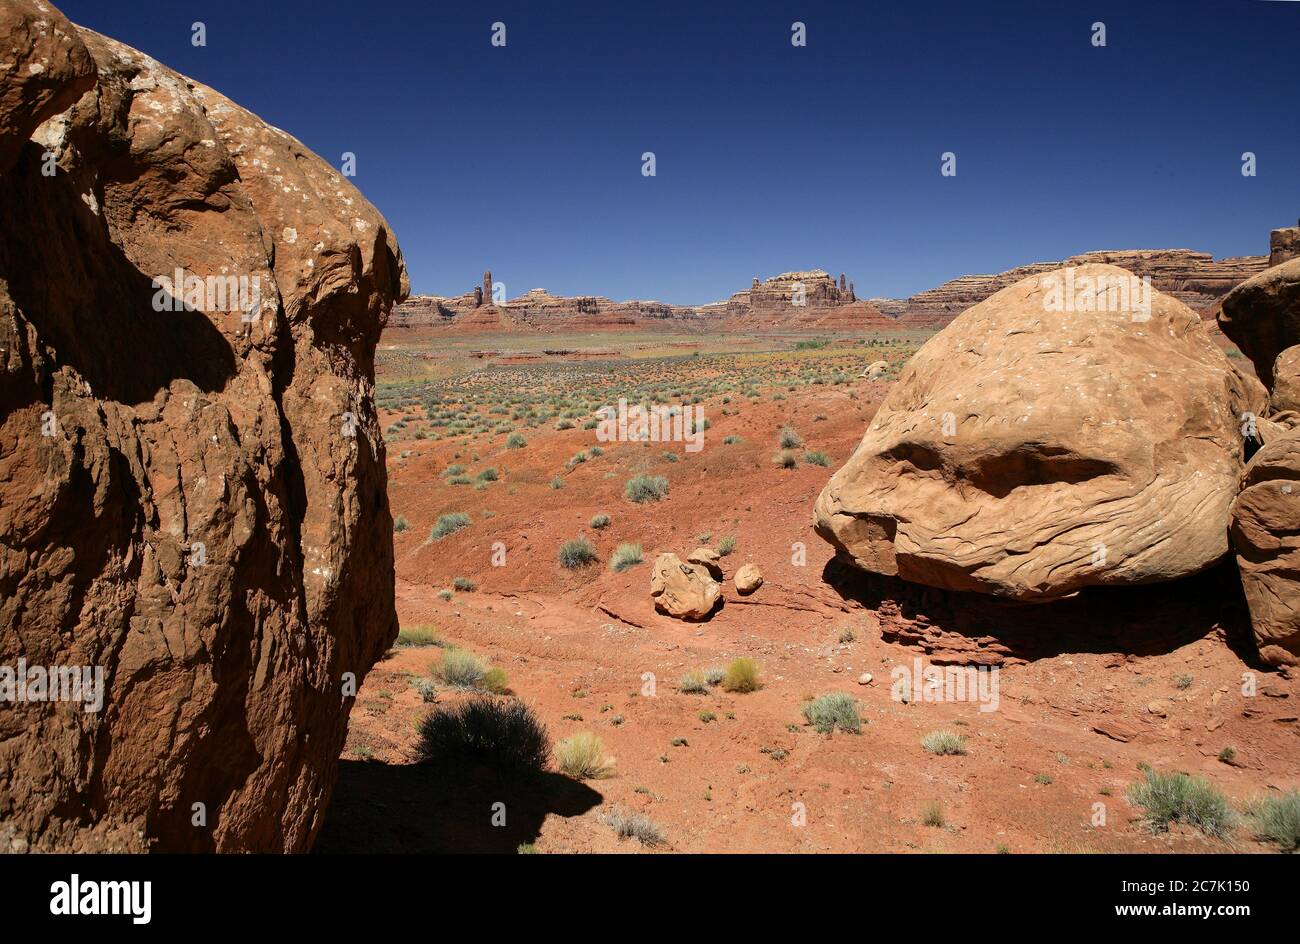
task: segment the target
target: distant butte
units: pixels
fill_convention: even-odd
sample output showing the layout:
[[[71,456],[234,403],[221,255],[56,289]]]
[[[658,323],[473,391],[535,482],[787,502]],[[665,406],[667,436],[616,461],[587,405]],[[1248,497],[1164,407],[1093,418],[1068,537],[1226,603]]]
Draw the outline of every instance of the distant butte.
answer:
[[[720,301],[694,306],[674,305],[652,300],[615,301],[603,296],[556,296],[539,287],[500,304],[494,304],[492,274],[484,271],[482,284],[458,296],[416,295],[394,309],[388,328],[446,328],[467,333],[633,329],[665,324],[702,331],[772,328],[850,331],[875,328],[942,327],[963,311],[1025,277],[1072,265],[1104,263],[1125,268],[1208,318],[1216,314],[1219,300],[1231,289],[1272,265],[1300,256],[1300,225],[1272,231],[1269,256],[1245,256],[1215,260],[1210,254],[1186,249],[1122,250],[1081,253],[1063,260],[1033,263],[995,274],[961,276],[905,299],[878,298],[858,299],[854,283],[841,273],[838,280],[822,269],[786,272],[764,280],[754,278],[750,286]],[[795,304],[801,287],[803,305]]]

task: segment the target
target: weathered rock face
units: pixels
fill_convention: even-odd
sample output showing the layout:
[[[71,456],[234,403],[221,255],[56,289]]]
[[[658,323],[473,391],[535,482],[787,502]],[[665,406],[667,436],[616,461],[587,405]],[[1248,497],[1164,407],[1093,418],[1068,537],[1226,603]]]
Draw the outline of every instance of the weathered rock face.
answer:
[[[1276,266],[1295,258],[1300,257],[1300,223],[1295,227],[1283,228],[1272,231],[1270,238],[1270,249],[1269,266]]]
[[[1060,288],[1070,272],[1081,285],[1131,279],[1133,274],[1113,266],[1091,265],[1024,279],[961,315],[922,348],[905,367],[850,461],[833,476],[814,506],[815,529],[857,567],[939,588],[978,591],[1021,600],[1052,599],[1091,585],[1123,585],[1167,580],[1201,571],[1227,553],[1227,517],[1243,462],[1242,412],[1261,413],[1266,401],[1262,387],[1237,372],[1192,311],[1171,297],[1152,293],[1147,321],[1139,310],[1088,311],[1061,305]]]
[[[45,78],[40,84],[6,82],[0,105],[0,153],[13,156],[0,177],[0,544],[0,697],[18,663],[102,671],[102,705],[31,700],[0,706],[0,840],[9,848],[303,851],[309,847],[331,790],[354,688],[394,637],[393,563],[383,446],[373,399],[373,352],[388,310],[407,290],[404,265],[384,220],[345,179],[290,136],[133,49],[74,26],[39,0],[5,0],[0,13],[8,69]]]
[[[651,593],[656,609],[671,616],[681,619],[701,620],[709,616],[721,595],[720,585],[715,581],[706,567],[700,564],[685,563],[673,553],[663,553],[656,560],[652,571]]]
[[[1273,375],[1273,384],[1269,404],[1271,413],[1278,414],[1290,411],[1300,414],[1300,345],[1287,348],[1279,354],[1274,364]]]
[[[1254,364],[1260,379],[1271,388],[1274,364],[1279,354],[1287,348],[1300,343],[1300,257],[1268,269],[1238,286],[1223,299],[1217,323],[1222,330]]]
[[[1232,506],[1231,536],[1261,658],[1270,665],[1300,664],[1300,430],[1292,430],[1267,444],[1252,457],[1242,478],[1242,489]]]
[[[1065,266],[1108,264],[1125,268],[1141,278],[1150,278],[1154,288],[1198,310],[1209,308],[1229,290],[1267,267],[1267,257],[1253,256],[1216,260],[1209,254],[1183,249],[1100,251],[1083,253],[1059,262],[1034,263],[991,275],[966,275],[904,300],[872,300],[877,308],[904,324],[918,326],[946,324],[959,313],[1005,288],[1031,276],[1044,274]]]

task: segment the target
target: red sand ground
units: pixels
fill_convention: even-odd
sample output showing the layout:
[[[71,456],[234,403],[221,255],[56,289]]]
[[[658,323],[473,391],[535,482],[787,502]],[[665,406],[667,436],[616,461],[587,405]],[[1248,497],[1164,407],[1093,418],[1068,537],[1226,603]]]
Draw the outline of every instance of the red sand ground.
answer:
[[[615,764],[614,777],[578,784],[558,775],[523,793],[486,771],[442,771],[409,763],[417,723],[428,711],[406,674],[428,675],[443,653],[435,647],[397,649],[371,672],[358,697],[333,806],[317,847],[323,850],[510,850],[530,842],[541,852],[644,851],[634,839],[619,840],[601,817],[612,807],[642,812],[660,825],[672,851],[1265,852],[1245,824],[1223,842],[1182,827],[1153,836],[1124,795],[1142,763],[1206,776],[1240,806],[1255,797],[1300,784],[1300,684],[1242,661],[1221,630],[1138,657],[1065,641],[1059,653],[1000,668],[999,710],[981,713],[974,702],[899,702],[890,697],[890,670],[924,655],[918,648],[882,640],[880,614],[842,597],[822,577],[831,550],[809,528],[811,504],[827,478],[850,455],[887,386],[858,379],[849,387],[804,388],[784,401],[732,404],[740,415],[724,416],[717,398],[704,404],[711,423],[703,452],[689,454],[679,445],[605,444],[606,454],[565,472],[566,460],[596,443],[594,431],[534,429],[524,450],[449,441],[403,440],[389,444],[390,499],[412,528],[396,536],[397,604],[403,627],[426,624],[508,672],[511,690],[545,721],[554,742],[582,730],[599,734]],[[655,613],[648,592],[651,562],[661,551],[690,552],[701,532],[737,536],[736,551],[723,561],[728,579],[745,562],[759,565],[767,582],[744,599],[727,579],[724,607],[707,623],[680,622]],[[760,661],[765,685],[753,694],[678,694],[677,679],[743,655]],[[803,723],[800,708],[807,696],[848,691],[861,703],[862,734],[819,735]],[[787,422],[830,458],[830,466],[782,470],[772,463],[778,429]],[[670,493],[660,504],[636,505],[621,497],[625,481],[639,471],[668,476]],[[484,491],[445,484],[440,473],[453,462],[508,470]],[[567,572],[556,560],[561,541],[585,534],[602,556],[592,567]],[[967,756],[935,756],[922,749],[922,735],[943,727],[968,737]],[[469,512],[472,525],[435,543],[425,541],[439,513]],[[613,549],[625,540],[643,545],[645,562],[616,574],[606,564]],[[477,581],[477,590],[444,601],[436,595],[460,575]],[[933,800],[942,806],[944,826],[923,825],[922,809]],[[1242,695],[1243,673],[1256,672],[1261,694]],[[493,802],[506,802],[506,827],[492,826]],[[609,528],[594,532],[587,523],[599,511],[612,516]],[[506,544],[506,566],[490,566],[494,543]],[[794,542],[806,545],[806,566],[791,564]],[[645,672],[658,680],[654,697],[641,694]],[[443,688],[438,705],[468,697]],[[1044,610],[1040,632],[1053,633],[1053,618]],[[681,459],[672,465],[659,457],[669,448]],[[565,475],[562,491],[548,486],[557,473]]]

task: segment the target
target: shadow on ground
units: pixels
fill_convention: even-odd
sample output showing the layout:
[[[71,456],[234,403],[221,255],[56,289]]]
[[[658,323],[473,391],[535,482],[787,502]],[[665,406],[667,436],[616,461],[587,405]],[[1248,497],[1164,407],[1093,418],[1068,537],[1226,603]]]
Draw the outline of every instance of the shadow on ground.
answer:
[[[519,845],[536,841],[546,816],[578,817],[602,802],[602,795],[584,784],[556,773],[543,773],[526,779],[508,778],[484,767],[449,768],[445,766],[412,764],[394,765],[371,761],[341,760],[333,798],[313,851],[322,853],[516,853]],[[505,826],[493,826],[493,805],[504,802]]]
[[[1007,659],[1033,660],[1068,653],[1105,653],[1151,655],[1169,652],[1205,636],[1218,635],[1243,663],[1262,669],[1250,626],[1249,616],[1235,563],[1230,558],[1198,575],[1166,583],[1122,588],[1088,588],[1069,598],[1051,602],[1025,604],[1002,601],[982,594],[929,588],[892,577],[866,573],[834,557],[823,570],[823,578],[844,600],[878,612],[884,640],[917,645],[936,664],[996,664]]]

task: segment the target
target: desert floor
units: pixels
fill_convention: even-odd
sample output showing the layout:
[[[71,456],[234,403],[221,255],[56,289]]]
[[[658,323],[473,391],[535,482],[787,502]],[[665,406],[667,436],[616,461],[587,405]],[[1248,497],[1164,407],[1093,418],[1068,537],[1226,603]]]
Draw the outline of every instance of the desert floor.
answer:
[[[1244,812],[1253,799],[1300,783],[1300,684],[1255,664],[1244,641],[1244,606],[1222,569],[1180,587],[1081,602],[1071,623],[1038,608],[984,609],[968,620],[964,603],[929,591],[896,606],[828,580],[831,549],[810,530],[811,505],[827,479],[850,455],[900,367],[925,335],[900,333],[863,338],[713,337],[630,334],[468,338],[407,331],[385,333],[377,366],[396,544],[397,605],[402,627],[438,634],[437,645],[398,645],[367,677],[354,708],[334,800],[317,845],[318,851],[652,852],[617,835],[605,820],[611,810],[643,813],[662,829],[661,850],[755,852],[1050,852],[1263,851]],[[436,701],[426,704],[415,681],[434,676],[448,645],[468,649],[507,673],[509,690],[536,711],[555,742],[583,730],[599,735],[613,764],[613,776],[580,782],[555,773],[525,787],[479,769],[442,769],[411,763],[418,722],[430,711],[472,696],[437,682]],[[1183,825],[1154,834],[1125,795],[1141,764],[1203,776],[1225,792],[1242,818],[1227,838],[1209,838]],[[650,567],[659,552],[686,553],[730,538],[723,606],[707,623],[683,622],[655,613],[649,594]],[[944,635],[1000,654],[997,710],[971,702],[891,698],[891,669],[945,661]],[[666,404],[699,402],[709,423],[700,452],[676,443],[600,442],[584,424],[597,406],[656,394]],[[678,692],[681,676],[723,665],[737,656],[752,656],[762,667],[763,687],[748,694]],[[817,734],[801,717],[807,698],[846,691],[859,701],[862,733]],[[670,488],[662,501],[636,505],[622,496],[626,481],[637,473],[666,476]],[[581,535],[596,547],[599,561],[570,571],[556,557],[561,543]],[[937,757],[922,747],[922,736],[941,728],[967,737],[966,755]],[[743,598],[729,579],[745,562],[759,565],[766,583]],[[614,573],[608,557],[623,542],[642,545],[644,562]],[[773,462],[784,426],[802,438],[793,469]],[[440,516],[458,513],[471,523],[439,539],[429,537]],[[998,648],[1001,621],[1033,644]],[[859,376],[878,358],[892,365],[879,382]],[[505,803],[505,826],[492,825],[497,802]],[[607,528],[590,527],[596,514],[609,515]],[[510,433],[522,434],[527,445],[508,447]]]

